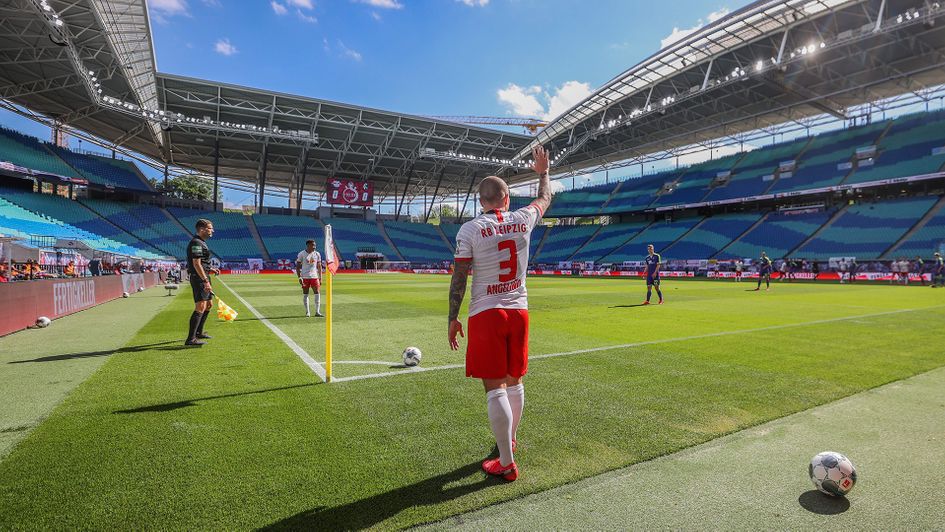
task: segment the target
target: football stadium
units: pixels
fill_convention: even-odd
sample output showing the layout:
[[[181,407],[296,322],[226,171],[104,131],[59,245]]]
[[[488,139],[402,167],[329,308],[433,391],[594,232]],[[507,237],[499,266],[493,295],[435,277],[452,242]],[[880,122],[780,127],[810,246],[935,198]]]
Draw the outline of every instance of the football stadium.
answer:
[[[937,530],[945,525],[945,76],[945,3],[929,0],[741,0],[734,3],[560,2],[378,0],[237,2],[229,0],[5,0],[0,7],[0,391],[0,530],[233,529],[705,530],[772,529]],[[285,74],[287,61],[304,62],[321,53],[324,71]],[[278,44],[294,32],[309,45],[289,55]],[[535,67],[592,84],[539,78]],[[539,39],[521,37],[552,18],[556,23]],[[211,40],[241,23],[244,38]],[[490,68],[503,74],[477,85]]]

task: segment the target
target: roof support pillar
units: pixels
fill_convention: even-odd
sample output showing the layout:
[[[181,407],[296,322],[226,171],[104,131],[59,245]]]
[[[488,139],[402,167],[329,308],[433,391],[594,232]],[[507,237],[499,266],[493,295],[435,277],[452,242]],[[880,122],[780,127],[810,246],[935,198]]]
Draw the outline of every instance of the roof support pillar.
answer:
[[[405,183],[405,187],[399,203],[397,206],[395,216],[395,221],[399,220],[399,218],[405,199],[413,173],[413,167],[408,172]],[[395,197],[395,204],[396,202],[396,195]]]
[[[881,30],[882,21],[885,14],[886,6],[886,0],[882,0],[878,13],[875,25],[873,31],[875,33]]]
[[[786,46],[788,35],[790,30],[786,29],[782,37],[781,43],[779,49],[777,60],[777,64],[780,65],[782,62]]]
[[[462,209],[458,209],[456,219],[457,223],[461,221],[462,215],[466,207],[471,193],[475,183],[477,173],[473,172],[464,202],[463,203]]]
[[[214,153],[213,196],[212,194],[213,212],[218,210],[217,200],[219,191],[219,157],[220,159],[219,143],[218,138],[215,142]]]
[[[265,144],[262,155],[262,165],[259,177],[258,211],[259,215],[263,213],[264,205],[265,190],[267,170],[268,148],[268,144]]]
[[[302,172],[300,181],[298,187],[297,197],[296,214],[297,216],[300,215],[300,211],[302,203],[302,195],[304,190],[305,182],[307,174],[308,158],[309,156],[307,148],[304,153]]]
[[[440,172],[430,203],[429,207],[426,211],[424,218],[424,223],[427,223],[430,217],[433,208],[433,204],[440,188],[441,183],[445,172],[445,166]]]
[[[714,58],[709,61],[707,68],[701,88],[703,91],[707,88],[710,76],[714,62]]]

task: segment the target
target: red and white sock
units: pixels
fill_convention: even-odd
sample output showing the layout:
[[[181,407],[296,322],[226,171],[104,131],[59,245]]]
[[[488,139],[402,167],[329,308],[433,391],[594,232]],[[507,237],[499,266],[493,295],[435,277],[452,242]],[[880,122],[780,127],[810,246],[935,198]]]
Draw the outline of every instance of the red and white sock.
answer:
[[[507,387],[508,400],[511,408],[512,416],[512,423],[511,428],[513,440],[517,440],[517,430],[522,417],[525,402],[524,389],[524,385],[521,383],[516,385]]]
[[[496,439],[497,446],[499,450],[500,464],[505,467],[515,461],[511,450],[512,430],[512,412],[506,388],[499,388],[486,393],[487,409],[491,427]]]

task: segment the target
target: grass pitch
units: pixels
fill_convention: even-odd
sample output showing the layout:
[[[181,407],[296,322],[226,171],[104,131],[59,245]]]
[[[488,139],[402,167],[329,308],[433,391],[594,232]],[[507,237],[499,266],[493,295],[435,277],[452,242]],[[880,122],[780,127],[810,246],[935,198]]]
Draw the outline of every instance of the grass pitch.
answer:
[[[396,367],[403,347],[416,345],[424,351],[423,368],[447,368],[323,385],[289,348],[238,301],[237,293],[318,361],[324,357],[324,327],[320,319],[301,317],[301,294],[293,276],[271,276],[229,276],[215,291],[241,315],[235,323],[210,323],[211,344],[203,349],[131,349],[114,355],[0,463],[0,528],[252,528],[397,528],[433,521],[660,456],[745,428],[945,364],[937,333],[945,322],[945,292],[918,288],[856,285],[776,284],[770,292],[746,292],[754,284],[688,281],[664,283],[665,306],[638,307],[646,289],[639,281],[547,278],[529,279],[532,361],[526,383],[526,410],[520,430],[520,480],[510,484],[485,478],[478,464],[494,448],[480,383],[463,377],[461,354],[448,351],[446,340],[447,276],[338,276],[335,286],[335,375],[342,378],[405,371]],[[139,331],[128,346],[145,346],[181,338],[192,303],[183,294]]]

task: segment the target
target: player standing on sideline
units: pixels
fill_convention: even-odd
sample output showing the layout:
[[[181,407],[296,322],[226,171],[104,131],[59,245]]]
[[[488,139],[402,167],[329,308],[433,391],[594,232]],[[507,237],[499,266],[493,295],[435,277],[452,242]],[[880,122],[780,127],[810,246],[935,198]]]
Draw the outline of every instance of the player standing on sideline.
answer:
[[[924,271],[924,262],[921,256],[916,256],[913,264],[914,270],[920,281],[922,286],[925,286]]]
[[[482,379],[485,388],[489,421],[499,452],[499,457],[482,461],[484,472],[512,481],[518,478],[519,471],[513,457],[517,446],[517,432],[524,406],[524,390],[522,379],[527,370],[528,322],[526,281],[530,235],[551,203],[548,154],[540,145],[533,148],[533,171],[539,175],[538,197],[528,206],[509,213],[510,196],[507,184],[497,176],[485,177],[479,184],[480,201],[484,212],[461,227],[456,238],[455,266],[449,292],[448,339],[452,351],[459,348],[457,335],[464,336],[462,325],[458,318],[471,268],[474,272],[468,322],[469,338],[466,353],[466,376]]]
[[[204,333],[203,328],[211,310],[213,295],[209,273],[220,273],[217,269],[211,267],[211,253],[205,239],[211,238],[214,231],[212,221],[205,219],[198,219],[195,225],[196,234],[187,246],[187,268],[193,293],[195,309],[190,318],[188,335],[185,345],[194,346],[201,346],[205,344],[204,340],[212,337]]]
[[[764,280],[766,284],[766,291],[770,290],[770,278],[773,267],[771,259],[767,256],[765,251],[762,251],[760,256],[759,273],[758,283],[756,289],[753,290],[759,292],[762,280]]]
[[[305,316],[310,318],[309,293],[310,288],[314,290],[316,311],[315,317],[324,317],[320,312],[320,293],[319,293],[321,277],[322,261],[320,253],[316,250],[315,241],[310,239],[306,241],[306,248],[298,253],[296,261],[296,272],[303,291],[303,304],[305,311]]]
[[[939,252],[934,252],[934,264],[932,270],[932,287],[934,288],[940,286],[945,287],[945,263],[942,256]]]
[[[649,306],[653,287],[655,286],[659,299],[658,304],[663,304],[663,297],[660,288],[660,279],[659,272],[661,265],[661,256],[655,252],[654,246],[651,244],[647,246],[647,256],[644,260],[646,269],[647,283],[647,291],[646,300],[641,304]]]
[[[744,262],[740,259],[735,260],[735,281],[740,282],[742,277]]]
[[[780,266],[780,273],[779,282],[783,282],[788,276],[788,259],[783,259]]]

